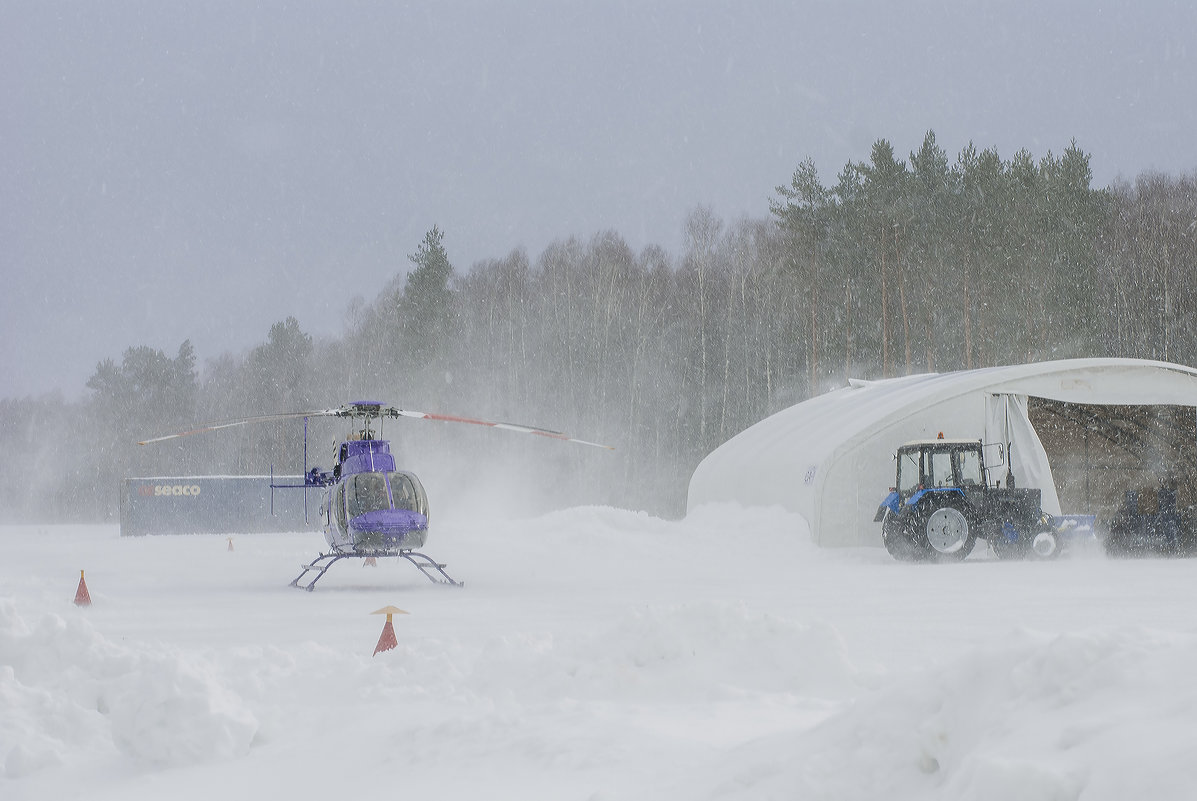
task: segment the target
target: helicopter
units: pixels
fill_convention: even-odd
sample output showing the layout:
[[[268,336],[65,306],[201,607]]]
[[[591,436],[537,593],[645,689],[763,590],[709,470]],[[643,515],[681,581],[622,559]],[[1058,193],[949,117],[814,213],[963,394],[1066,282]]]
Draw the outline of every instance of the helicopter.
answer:
[[[478,425],[612,450],[610,446],[575,438],[544,428],[402,409],[375,401],[355,401],[336,408],[264,415],[206,424],[191,430],[147,439],[137,443],[142,445],[249,424],[304,418],[304,480],[302,484],[276,484],[271,477],[272,498],[274,489],[302,489],[306,491],[319,489],[323,494],[319,515],[329,549],[307,564],[289,586],[311,591],[332,565],[347,558],[371,559],[393,557],[407,560],[433,583],[463,586],[446,572],[445,565],[416,550],[424,546],[428,536],[429,514],[427,495],[417,475],[410,471],[398,469],[388,441],[381,438],[383,420],[403,417]],[[307,467],[307,442],[308,420],[314,417],[335,417],[361,421],[360,426],[338,444],[332,470]],[[316,574],[303,584],[309,573]]]

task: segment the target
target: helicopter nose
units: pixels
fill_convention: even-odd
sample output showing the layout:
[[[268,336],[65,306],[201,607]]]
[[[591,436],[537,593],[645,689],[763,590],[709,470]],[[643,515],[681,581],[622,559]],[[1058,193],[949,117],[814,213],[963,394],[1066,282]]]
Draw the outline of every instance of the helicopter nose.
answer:
[[[429,521],[425,515],[409,510],[386,509],[368,512],[353,518],[350,522],[351,529],[357,533],[382,535],[384,538],[398,542],[413,532],[426,530]]]

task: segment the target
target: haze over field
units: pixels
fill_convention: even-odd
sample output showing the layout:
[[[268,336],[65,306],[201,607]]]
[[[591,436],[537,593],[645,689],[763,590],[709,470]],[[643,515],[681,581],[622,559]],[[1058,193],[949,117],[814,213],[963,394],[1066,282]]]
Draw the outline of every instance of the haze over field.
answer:
[[[1153,2],[1098,9],[1086,3],[783,3],[439,3],[434,6],[327,3],[210,3],[182,8],[135,2],[87,5],[5,0],[0,7],[0,100],[8,111],[0,125],[0,239],[6,288],[0,296],[0,397],[36,395],[56,389],[75,399],[98,362],[141,344],[172,353],[189,338],[201,362],[260,344],[271,324],[292,315],[316,336],[339,336],[354,296],[372,299],[407,263],[425,231],[438,224],[457,271],[523,246],[534,258],[552,241],[614,228],[635,250],[656,243],[677,252],[689,210],[705,203],[724,219],[765,218],[773,191],[809,156],[827,181],[880,137],[891,139],[899,156],[916,149],[930,128],[950,155],[973,141],[1008,158],[1018,147],[1059,154],[1074,139],[1091,156],[1095,186],[1154,170],[1183,174],[1197,167],[1197,107],[1192,103],[1197,11],[1189,3]]]

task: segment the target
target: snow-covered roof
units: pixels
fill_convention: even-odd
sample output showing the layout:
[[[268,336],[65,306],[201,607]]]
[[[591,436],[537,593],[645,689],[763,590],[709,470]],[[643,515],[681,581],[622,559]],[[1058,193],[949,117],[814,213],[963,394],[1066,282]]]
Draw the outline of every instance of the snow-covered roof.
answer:
[[[782,506],[805,516],[817,541],[822,541],[820,511],[828,475],[845,455],[859,451],[848,470],[840,463],[838,481],[869,485],[860,492],[865,498],[892,482],[892,454],[901,443],[920,438],[934,438],[940,431],[951,437],[978,438],[984,434],[986,401],[994,395],[1030,396],[1065,402],[1101,405],[1197,405],[1197,369],[1164,362],[1132,359],[1093,358],[993,367],[940,374],[930,373],[876,381],[852,380],[848,386],[782,410],[732,438],[703,459],[690,480],[688,503],[690,510],[705,503],[731,501],[745,505]],[[871,532],[851,532],[848,540],[871,540]],[[851,494],[845,486],[838,486],[837,503]],[[876,502],[864,514],[871,520]]]
[[[947,438],[937,437],[912,440],[901,445],[902,448],[918,448],[935,445],[966,445],[975,446],[980,440],[976,438]]]

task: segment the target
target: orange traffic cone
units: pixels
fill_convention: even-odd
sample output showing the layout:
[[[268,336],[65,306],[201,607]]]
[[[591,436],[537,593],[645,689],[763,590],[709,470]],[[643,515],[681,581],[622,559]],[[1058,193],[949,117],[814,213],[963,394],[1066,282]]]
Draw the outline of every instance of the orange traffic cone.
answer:
[[[387,606],[370,614],[386,614],[386,620],[379,640],[374,651],[373,655],[376,655],[380,652],[390,650],[397,646],[397,641],[392,622],[392,616],[395,614],[410,614],[404,610],[391,606]]]
[[[390,650],[397,646],[397,641],[392,622],[389,615],[372,655],[376,655],[380,652]]]
[[[84,571],[80,570],[80,579],[74,600],[74,604],[78,606],[90,606],[92,602],[84,579]]]
[[[372,556],[368,556],[370,557],[366,557],[363,563],[363,567],[368,566],[377,566],[376,558]]]

